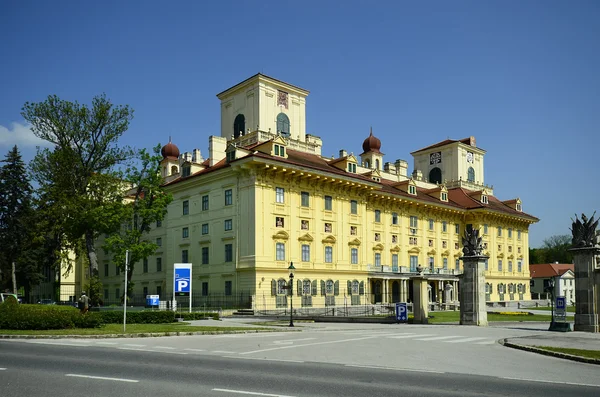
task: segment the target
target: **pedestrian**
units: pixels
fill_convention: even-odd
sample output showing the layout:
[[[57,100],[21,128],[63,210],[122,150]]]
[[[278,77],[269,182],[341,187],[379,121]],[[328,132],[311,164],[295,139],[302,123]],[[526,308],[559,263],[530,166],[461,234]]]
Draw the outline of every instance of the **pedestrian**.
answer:
[[[81,314],[86,314],[89,308],[89,299],[85,292],[83,290],[80,298],[78,302],[78,306],[80,310]]]

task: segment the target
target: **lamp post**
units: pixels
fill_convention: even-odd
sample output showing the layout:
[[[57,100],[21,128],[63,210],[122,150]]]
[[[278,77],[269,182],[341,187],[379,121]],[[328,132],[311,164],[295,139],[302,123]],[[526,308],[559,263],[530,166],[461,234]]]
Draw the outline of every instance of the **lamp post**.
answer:
[[[289,327],[294,327],[293,318],[293,283],[295,267],[294,268],[293,262],[290,262],[290,266],[288,268],[289,272],[290,270],[289,279],[289,284],[290,306],[290,320]]]

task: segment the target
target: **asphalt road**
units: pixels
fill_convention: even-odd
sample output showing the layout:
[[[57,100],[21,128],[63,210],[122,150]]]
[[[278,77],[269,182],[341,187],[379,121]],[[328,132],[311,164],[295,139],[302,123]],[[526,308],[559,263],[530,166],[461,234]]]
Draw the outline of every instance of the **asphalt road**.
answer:
[[[527,381],[488,376],[430,372],[400,368],[346,365],[311,362],[276,361],[268,359],[243,359],[201,354],[180,355],[175,352],[110,349],[92,346],[78,346],[29,343],[14,343],[2,341],[0,346],[0,394],[4,397],[43,396],[136,396],[299,396],[498,396],[514,395],[531,396],[599,396],[600,387]]]

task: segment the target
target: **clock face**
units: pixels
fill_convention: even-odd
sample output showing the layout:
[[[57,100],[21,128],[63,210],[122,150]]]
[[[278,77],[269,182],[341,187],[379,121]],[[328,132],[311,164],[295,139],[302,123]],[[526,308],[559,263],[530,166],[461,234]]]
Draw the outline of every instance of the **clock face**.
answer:
[[[441,153],[442,152],[435,152],[430,154],[430,165],[441,163],[442,158]]]
[[[473,163],[474,161],[474,154],[471,152],[467,152],[466,159],[468,163]]]

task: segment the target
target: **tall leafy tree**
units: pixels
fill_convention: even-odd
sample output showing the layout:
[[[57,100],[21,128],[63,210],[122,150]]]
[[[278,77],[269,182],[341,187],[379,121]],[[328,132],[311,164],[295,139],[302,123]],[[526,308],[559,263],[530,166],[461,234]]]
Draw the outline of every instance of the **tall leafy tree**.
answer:
[[[551,263],[558,262],[563,264],[573,263],[573,255],[569,250],[571,247],[571,236],[567,235],[555,235],[544,239],[541,248],[530,248],[529,253],[529,257],[530,263],[535,264]]]
[[[6,156],[0,169],[0,243],[2,253],[0,259],[0,269],[3,275],[2,282],[4,288],[14,289],[13,282],[13,263],[19,287],[25,285],[27,294],[31,286],[37,284],[41,279],[40,269],[32,246],[35,234],[34,212],[32,206],[32,196],[33,192],[27,172],[26,166],[16,145]]]
[[[66,240],[74,247],[83,236],[91,276],[98,274],[98,263],[95,248],[95,241],[99,233],[107,232],[106,228],[107,224],[98,209],[109,203],[119,200],[122,188],[118,181],[122,178],[121,170],[135,154],[131,148],[117,144],[119,139],[127,129],[133,116],[133,110],[127,106],[115,106],[103,95],[94,97],[90,106],[63,100],[54,95],[39,103],[25,103],[21,114],[32,126],[32,131],[36,136],[53,144],[53,149],[39,149],[31,165],[34,177],[39,186],[40,196],[44,197],[47,210],[54,214],[54,218],[62,218],[61,225]]]
[[[146,260],[149,256],[153,255],[158,247],[155,242],[147,240],[147,235],[158,220],[162,221],[166,214],[168,205],[172,200],[171,194],[165,192],[162,186],[162,179],[160,171],[160,162],[162,158],[160,151],[161,145],[155,146],[150,154],[145,148],[138,152],[138,163],[127,169],[124,179],[126,186],[133,186],[124,194],[123,205],[106,208],[101,210],[105,215],[113,214],[104,218],[112,222],[116,222],[111,229],[118,229],[118,232],[112,233],[105,241],[104,248],[113,254],[113,260],[124,272],[126,251],[129,251],[127,275],[128,279],[127,293],[129,297],[134,284],[133,275],[136,263]]]

